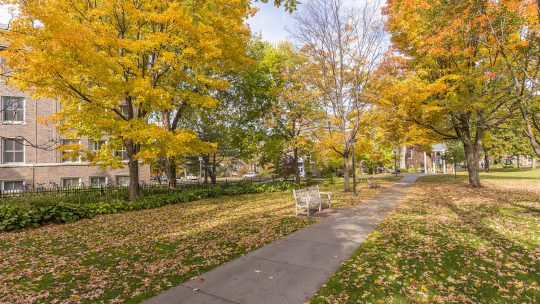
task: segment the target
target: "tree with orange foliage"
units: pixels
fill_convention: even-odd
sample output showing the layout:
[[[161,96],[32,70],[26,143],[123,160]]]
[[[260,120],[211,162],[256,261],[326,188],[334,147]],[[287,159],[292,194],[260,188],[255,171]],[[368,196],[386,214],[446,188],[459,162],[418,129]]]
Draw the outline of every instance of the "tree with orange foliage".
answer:
[[[540,0],[515,0],[490,2],[485,14],[486,21],[489,27],[489,33],[495,43],[494,47],[499,51],[506,69],[501,70],[501,74],[510,79],[514,90],[513,96],[519,100],[519,107],[524,131],[530,142],[533,151],[540,157],[540,32]]]
[[[403,117],[422,131],[444,139],[458,139],[462,142],[466,156],[469,176],[469,186],[480,188],[479,165],[485,133],[494,129],[514,114],[519,105],[519,101],[512,93],[511,81],[501,72],[505,69],[505,63],[493,37],[490,33],[490,27],[486,13],[490,10],[491,1],[473,0],[460,0],[456,1],[440,0],[431,1],[421,0],[389,0],[385,12],[388,17],[387,29],[391,34],[394,48],[403,56],[406,69],[400,72],[400,80],[386,89],[391,92],[389,101],[396,106]]]

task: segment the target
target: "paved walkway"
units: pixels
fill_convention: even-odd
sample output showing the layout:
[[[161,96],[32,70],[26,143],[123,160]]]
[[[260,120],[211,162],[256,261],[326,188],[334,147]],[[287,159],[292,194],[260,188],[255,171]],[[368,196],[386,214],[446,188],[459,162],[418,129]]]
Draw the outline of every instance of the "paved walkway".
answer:
[[[274,304],[278,303],[289,304],[303,303],[309,301],[341,264],[347,259],[405,195],[410,185],[414,183],[419,175],[406,175],[406,176],[394,186],[362,204],[339,212],[315,224],[291,234],[282,239],[254,251],[201,275],[197,279],[188,281],[170,289],[161,294],[146,301],[143,303],[222,304],[238,303],[245,304]]]

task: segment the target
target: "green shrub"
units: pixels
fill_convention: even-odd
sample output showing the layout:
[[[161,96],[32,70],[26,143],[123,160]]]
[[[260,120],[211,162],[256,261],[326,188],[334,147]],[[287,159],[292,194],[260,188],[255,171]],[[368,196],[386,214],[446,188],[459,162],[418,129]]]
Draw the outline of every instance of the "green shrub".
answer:
[[[337,183],[338,179],[336,175],[332,175],[330,176],[326,178],[325,177],[324,184],[327,185],[332,185]]]
[[[291,182],[279,182],[277,183],[247,183],[214,185],[203,188],[188,187],[179,189],[169,189],[165,188],[159,191],[153,191],[143,192],[139,201],[131,202],[125,200],[125,196],[121,195],[115,198],[93,194],[89,195],[78,195],[66,196],[54,194],[50,195],[38,195],[21,199],[6,200],[0,203],[0,231],[5,231],[30,227],[35,227],[49,223],[68,223],[84,218],[90,218],[102,214],[108,214],[125,211],[148,209],[171,204],[183,203],[202,199],[243,194],[248,194],[285,191],[298,186]]]

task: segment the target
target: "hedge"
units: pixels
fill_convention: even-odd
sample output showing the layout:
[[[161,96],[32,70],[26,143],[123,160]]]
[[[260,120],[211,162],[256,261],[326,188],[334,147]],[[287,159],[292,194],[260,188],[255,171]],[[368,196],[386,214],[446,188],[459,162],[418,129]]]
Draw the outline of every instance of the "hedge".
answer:
[[[39,226],[49,223],[66,223],[85,218],[91,218],[97,215],[115,213],[125,211],[148,209],[173,204],[183,203],[213,197],[283,191],[294,188],[295,184],[288,182],[281,182],[277,183],[266,183],[262,184],[250,183],[224,186],[218,185],[209,188],[177,191],[165,194],[158,194],[141,197],[138,201],[132,202],[119,199],[99,200],[79,203],[60,197],[56,200],[44,197],[42,201],[27,203],[0,203],[0,231],[5,231]]]

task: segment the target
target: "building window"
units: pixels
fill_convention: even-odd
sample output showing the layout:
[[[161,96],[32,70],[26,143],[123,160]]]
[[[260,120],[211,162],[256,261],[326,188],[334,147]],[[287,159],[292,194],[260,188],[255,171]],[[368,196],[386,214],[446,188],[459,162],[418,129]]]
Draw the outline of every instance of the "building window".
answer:
[[[120,186],[129,186],[130,178],[129,176],[116,176],[116,184]]]
[[[24,181],[20,180],[16,181],[4,181],[0,182],[0,184],[2,192],[19,192],[23,190],[24,188]]]
[[[3,163],[24,163],[24,145],[22,140],[10,139],[3,139]]]
[[[71,188],[80,187],[81,185],[81,178],[77,177],[72,177],[68,178],[63,178],[61,179],[61,183],[63,188]]]
[[[129,160],[129,158],[127,154],[127,152],[125,148],[120,149],[122,150],[116,150],[115,152],[115,156],[120,158],[124,161]]]
[[[106,142],[103,140],[96,141],[94,140],[90,140],[89,147],[90,145],[90,150],[94,153],[98,152],[105,144]]]
[[[61,161],[63,163],[76,162],[80,162],[81,158],[80,155],[76,155],[66,156],[76,151],[72,149],[64,149],[60,151]],[[63,146],[80,144],[80,140],[76,139],[64,139],[61,141],[61,145]]]
[[[90,183],[91,187],[95,187],[106,186],[107,184],[107,178],[103,176],[93,176],[95,177],[90,177]]]
[[[1,100],[2,108],[1,106],[2,112],[2,123],[24,123],[24,98],[20,97],[11,97],[3,96]]]
[[[408,159],[413,159],[413,150],[409,150],[408,153]]]

